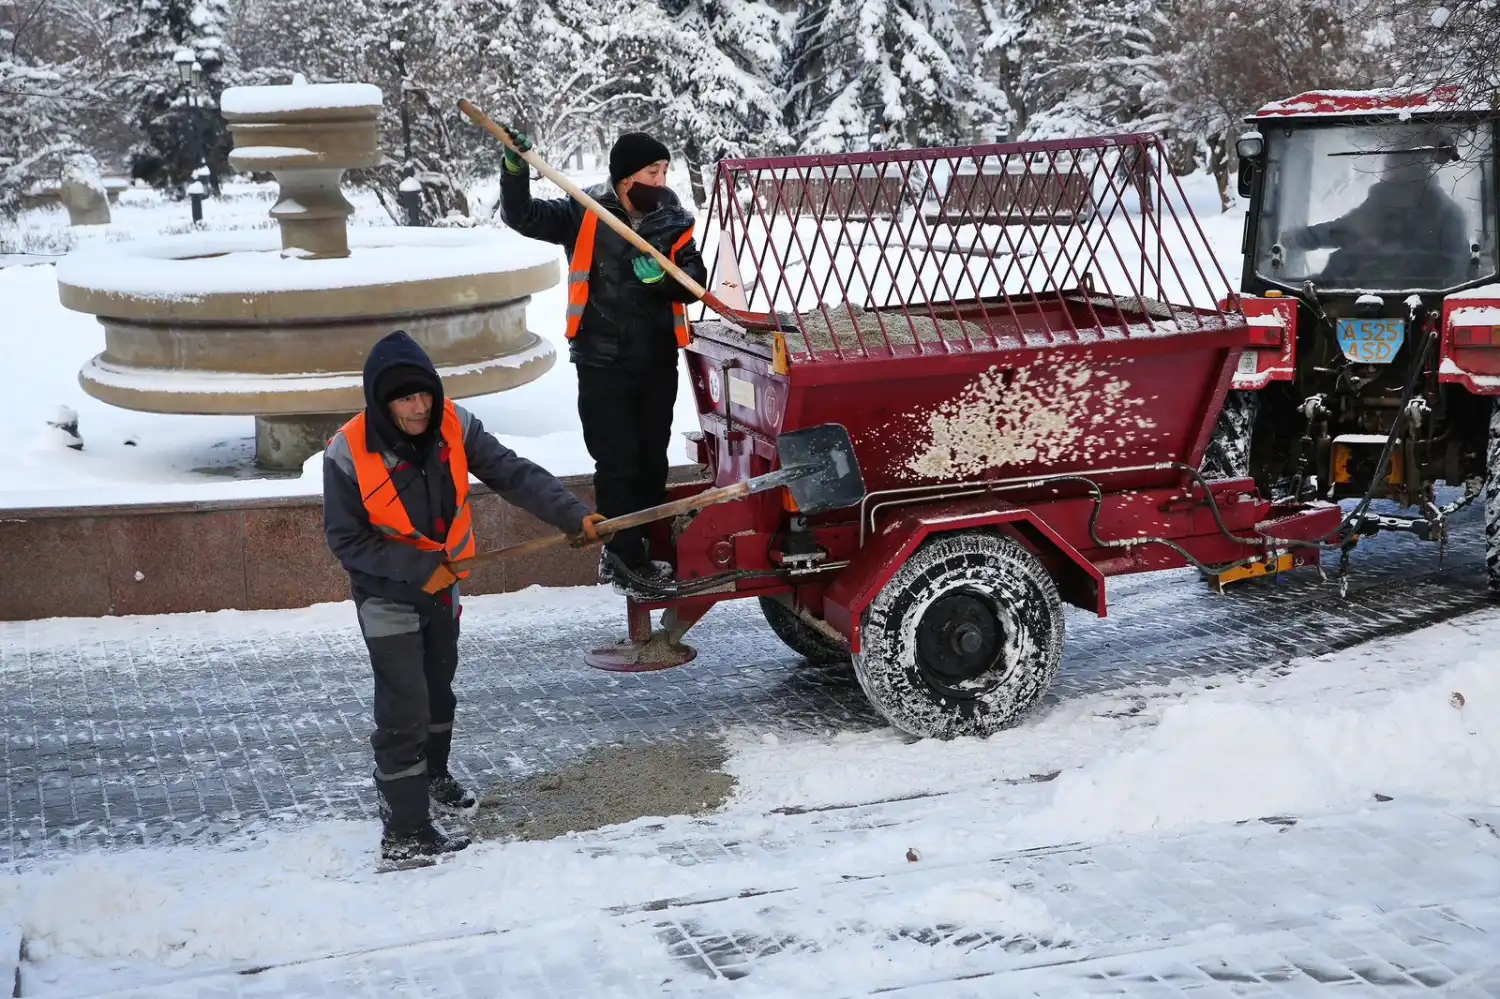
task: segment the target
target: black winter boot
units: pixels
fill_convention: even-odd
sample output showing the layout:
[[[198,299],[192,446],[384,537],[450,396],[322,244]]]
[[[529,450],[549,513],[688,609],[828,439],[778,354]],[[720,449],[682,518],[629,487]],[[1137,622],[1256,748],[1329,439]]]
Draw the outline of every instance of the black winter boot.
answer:
[[[673,570],[669,563],[644,559],[633,564],[624,563],[611,553],[607,551],[601,555],[599,567],[599,580],[601,584],[611,584],[617,593],[629,596],[649,596],[640,592],[630,577],[634,576],[648,584],[663,584],[673,581]]]
[[[471,843],[467,837],[445,835],[430,822],[426,822],[416,830],[405,833],[394,833],[388,829],[381,839],[381,858],[388,863],[397,864],[437,857],[465,849]]]
[[[382,780],[377,776],[376,785],[380,801],[380,815],[386,834],[405,834],[419,829],[429,823],[428,789],[429,781],[427,773],[391,780]]]
[[[449,772],[433,777],[429,783],[429,794],[432,802],[438,809],[449,812],[469,812],[477,807],[477,797],[464,787]]]
[[[453,777],[448,766],[451,750],[453,735],[451,728],[446,731],[429,733],[426,749],[429,771],[429,796],[433,804],[445,813],[470,811],[476,807],[478,799]]]

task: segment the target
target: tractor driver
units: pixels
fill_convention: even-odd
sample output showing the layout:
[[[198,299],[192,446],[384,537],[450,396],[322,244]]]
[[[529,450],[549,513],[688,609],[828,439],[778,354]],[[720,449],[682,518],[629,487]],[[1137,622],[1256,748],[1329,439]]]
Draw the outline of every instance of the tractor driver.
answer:
[[[1468,222],[1462,209],[1440,186],[1431,157],[1419,151],[1392,152],[1385,155],[1381,178],[1371,186],[1363,202],[1339,218],[1294,230],[1283,235],[1283,243],[1292,250],[1335,249],[1317,280],[1334,287],[1441,287],[1463,281],[1469,262]]]

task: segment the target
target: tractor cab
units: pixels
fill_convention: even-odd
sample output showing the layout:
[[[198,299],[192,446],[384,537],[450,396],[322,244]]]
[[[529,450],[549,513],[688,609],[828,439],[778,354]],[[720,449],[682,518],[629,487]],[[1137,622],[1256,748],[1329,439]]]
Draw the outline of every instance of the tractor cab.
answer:
[[[1271,117],[1265,109],[1254,120],[1259,130],[1241,138],[1240,146],[1262,151],[1244,159],[1240,188],[1255,204],[1247,223],[1254,252],[1246,259],[1244,289],[1304,291],[1309,283],[1322,300],[1335,300],[1374,294],[1396,298],[1412,293],[1437,296],[1492,279],[1497,275],[1494,127],[1491,120],[1474,117],[1456,120],[1449,116],[1346,120],[1323,112]]]
[[[1319,499],[1396,499],[1401,506],[1420,508],[1416,518],[1385,518],[1376,525],[1441,540],[1446,512],[1435,504],[1436,483],[1464,487],[1470,500],[1487,480],[1493,490],[1500,472],[1488,458],[1494,400],[1500,393],[1500,206],[1497,202],[1496,126],[1500,113],[1489,101],[1467,101],[1456,87],[1429,91],[1315,92],[1268,104],[1246,119],[1250,129],[1238,139],[1240,193],[1249,200],[1242,245],[1244,256],[1239,305],[1251,323],[1268,329],[1267,348],[1244,352],[1206,467],[1213,474],[1254,477],[1264,488]],[[1500,588],[1500,562],[1491,579]]]

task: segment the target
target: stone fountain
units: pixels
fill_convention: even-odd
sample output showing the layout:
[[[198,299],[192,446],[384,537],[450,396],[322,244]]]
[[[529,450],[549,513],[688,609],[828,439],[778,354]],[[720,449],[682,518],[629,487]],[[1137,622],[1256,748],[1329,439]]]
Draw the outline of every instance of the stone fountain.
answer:
[[[550,250],[503,229],[347,228],[353,209],[340,189],[343,173],[381,163],[377,123],[383,96],[374,85],[298,84],[225,90],[220,104],[236,144],[229,161],[239,170],[273,173],[281,195],[270,213],[276,229],[190,234],[69,255],[58,267],[59,296],[66,307],[97,316],[105,331],[105,349],[80,370],[80,384],[89,395],[121,408],[157,413],[255,416],[257,465],[269,470],[293,470],[318,451],[341,422],[363,406],[361,369],[369,346],[393,329],[405,329],[432,356],[451,399],[498,392],[533,381],[552,367],[556,352],[525,326],[529,296],[558,283],[558,265]]]

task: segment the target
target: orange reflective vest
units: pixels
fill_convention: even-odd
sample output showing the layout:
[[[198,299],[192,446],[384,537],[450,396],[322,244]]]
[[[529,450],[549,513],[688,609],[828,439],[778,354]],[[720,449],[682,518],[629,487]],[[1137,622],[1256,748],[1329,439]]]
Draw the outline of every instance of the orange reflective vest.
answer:
[[[566,312],[566,338],[576,338],[589,296],[589,281],[598,225],[597,215],[590,211],[585,213],[570,261],[568,281],[568,304]],[[675,301],[672,305],[674,337],[679,348],[688,346],[690,332],[685,305]],[[676,252],[692,239],[693,231],[691,226],[672,246],[668,257],[675,263]]]
[[[359,413],[340,428],[352,455],[358,486],[371,523],[380,533],[392,541],[410,545],[424,551],[448,553],[446,562],[471,557],[476,553],[469,502],[469,470],[464,446],[462,424],[452,400],[444,400],[439,443],[440,458],[445,457],[455,486],[455,514],[451,523],[445,524],[440,519],[436,525],[441,541],[426,537],[416,530],[396,490],[386,458],[381,453],[367,449],[366,413]],[[458,578],[467,578],[468,571],[459,571]]]

